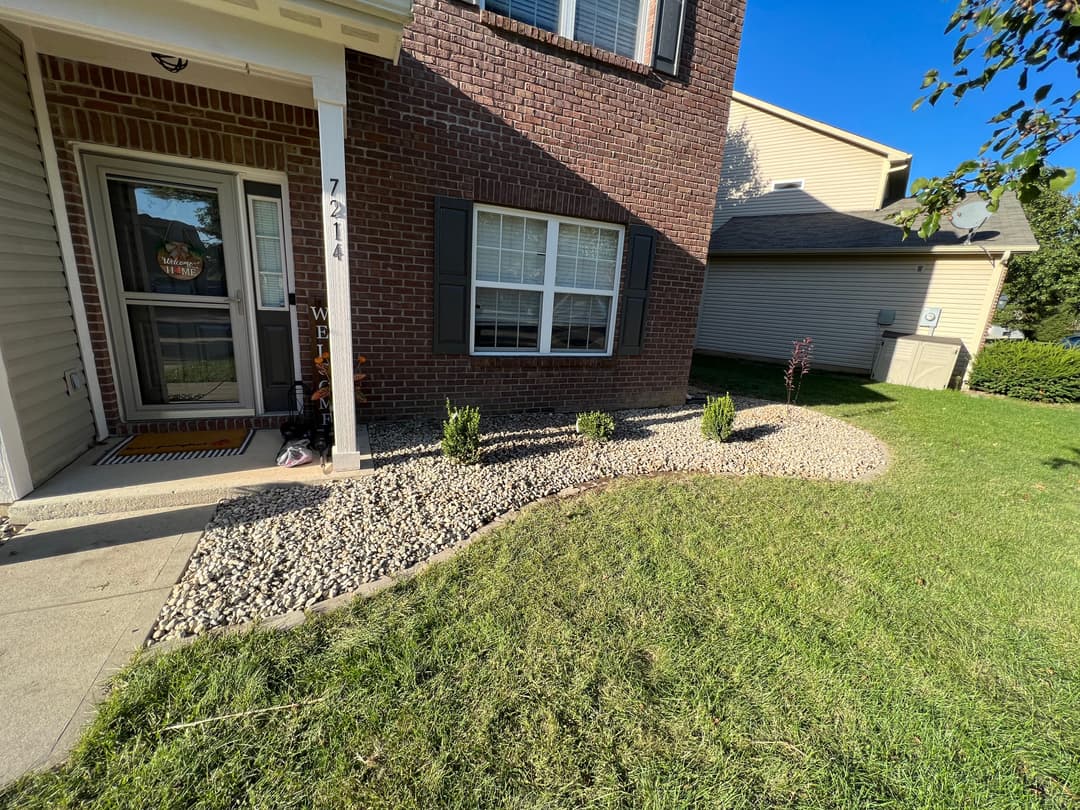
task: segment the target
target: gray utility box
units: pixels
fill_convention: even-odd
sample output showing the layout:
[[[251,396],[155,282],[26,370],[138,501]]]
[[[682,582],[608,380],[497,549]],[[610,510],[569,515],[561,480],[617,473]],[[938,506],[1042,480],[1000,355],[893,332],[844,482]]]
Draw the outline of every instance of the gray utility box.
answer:
[[[886,331],[879,341],[871,376],[874,380],[927,389],[942,389],[948,386],[953,376],[962,346],[961,339],[917,334],[904,334]]]

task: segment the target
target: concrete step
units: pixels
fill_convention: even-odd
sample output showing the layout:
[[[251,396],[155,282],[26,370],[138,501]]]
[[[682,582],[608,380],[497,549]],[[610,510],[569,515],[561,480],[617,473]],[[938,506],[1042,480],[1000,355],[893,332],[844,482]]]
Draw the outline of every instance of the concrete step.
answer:
[[[28,496],[10,505],[7,519],[16,526],[43,520],[123,513],[151,509],[211,504],[275,488],[321,485],[334,478],[371,474],[373,468],[366,425],[358,427],[358,447],[365,460],[360,470],[339,473],[323,471],[318,463],[292,468],[277,467],[275,461],[282,442],[277,430],[257,431],[245,453],[237,456],[179,461],[161,461],[99,466],[94,465],[116,441],[92,449]]]

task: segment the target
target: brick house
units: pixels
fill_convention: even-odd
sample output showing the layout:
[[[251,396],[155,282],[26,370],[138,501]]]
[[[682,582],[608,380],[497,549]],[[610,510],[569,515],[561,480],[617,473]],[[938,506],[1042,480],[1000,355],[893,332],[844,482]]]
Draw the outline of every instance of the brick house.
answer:
[[[527,6],[498,0],[180,0],[167,6],[130,0],[91,5],[77,0],[0,0],[0,234],[0,379],[0,503],[21,497],[107,435],[229,426],[274,427],[294,404],[296,380],[315,386],[313,357],[326,350],[334,379],[351,379],[359,353],[367,357],[367,404],[334,397],[335,469],[356,464],[355,421],[437,414],[446,397],[500,411],[673,404],[685,395],[726,123],[745,0],[539,0]]]

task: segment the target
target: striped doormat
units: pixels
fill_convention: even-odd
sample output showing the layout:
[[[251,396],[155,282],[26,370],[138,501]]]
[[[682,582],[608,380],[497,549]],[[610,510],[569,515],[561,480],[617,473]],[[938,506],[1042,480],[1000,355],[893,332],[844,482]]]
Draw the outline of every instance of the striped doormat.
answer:
[[[160,461],[188,460],[241,455],[247,450],[255,430],[247,429],[144,433],[130,437],[111,449],[97,461],[96,465],[108,465]]]

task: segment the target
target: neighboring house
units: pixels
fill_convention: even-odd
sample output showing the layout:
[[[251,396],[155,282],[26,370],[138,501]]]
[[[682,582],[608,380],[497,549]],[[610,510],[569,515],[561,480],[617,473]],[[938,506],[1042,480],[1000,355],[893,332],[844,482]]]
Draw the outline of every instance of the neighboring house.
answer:
[[[109,0],[0,0],[0,411],[0,502],[20,497],[109,434],[233,426],[274,427],[292,405],[295,379],[313,385],[313,357],[328,350],[333,379],[351,381],[357,354],[367,357],[363,420],[438,414],[446,398],[500,410],[671,404],[684,398],[721,153],[712,147],[726,120],[742,24],[744,0],[540,0],[536,2],[429,0]],[[334,397],[336,470],[358,464],[352,397]]]
[[[912,234],[906,241],[889,216],[912,202],[904,200],[911,162],[909,154],[735,92],[733,99],[696,342],[698,351],[773,360],[787,360],[794,340],[812,336],[817,367],[869,373],[883,330],[916,334],[923,308],[942,309],[934,334],[963,341],[954,375],[961,379],[986,336],[1010,256],[1038,248],[1019,204],[1011,195],[1003,198],[999,211],[966,244],[966,234],[947,224],[927,242]]]

